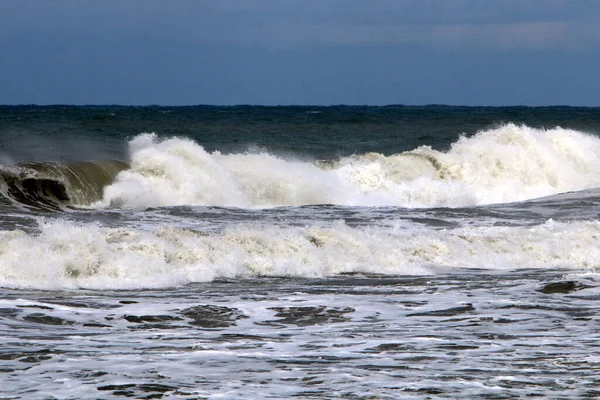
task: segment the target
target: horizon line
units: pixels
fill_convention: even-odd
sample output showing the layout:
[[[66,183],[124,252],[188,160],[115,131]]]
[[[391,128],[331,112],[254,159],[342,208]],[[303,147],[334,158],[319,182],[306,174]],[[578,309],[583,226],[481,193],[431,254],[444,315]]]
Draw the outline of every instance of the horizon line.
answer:
[[[15,104],[0,104],[0,107],[120,107],[124,108],[129,107],[133,108],[138,107],[155,107],[178,108],[201,107],[228,108],[245,107],[268,108],[281,108],[288,107],[307,108],[311,107],[326,108],[340,108],[344,107],[351,108],[369,108],[410,107],[418,108],[429,107],[466,108],[598,108],[600,105],[593,106],[589,105],[570,105],[564,104],[542,105],[515,104],[505,105],[475,105],[434,103],[420,104],[412,104],[392,103],[383,105],[367,104],[346,104],[342,103],[336,104],[272,104],[268,105],[262,104],[238,103],[234,104],[181,104],[175,105],[151,103],[145,104],[94,103],[81,104],[57,103],[17,103]]]

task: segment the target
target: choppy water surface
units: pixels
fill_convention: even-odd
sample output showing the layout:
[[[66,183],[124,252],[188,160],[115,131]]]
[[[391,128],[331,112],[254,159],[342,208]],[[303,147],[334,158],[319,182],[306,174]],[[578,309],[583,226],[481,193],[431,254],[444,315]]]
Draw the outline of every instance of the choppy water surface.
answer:
[[[0,399],[55,399],[104,398],[258,399],[269,398],[423,399],[600,398],[600,329],[598,307],[600,296],[600,110],[591,108],[337,107],[23,107],[0,107]]]
[[[600,298],[600,283],[594,275],[564,276],[565,271],[545,270],[491,274],[482,272],[458,273],[424,277],[368,276],[356,275],[316,280],[283,278],[217,281],[207,284],[192,284],[175,290],[104,292],[77,292],[2,291],[0,309],[3,347],[0,352],[3,396],[7,398],[103,398],[113,396],[144,398],[411,398],[597,398],[600,394],[599,321],[597,303]]]

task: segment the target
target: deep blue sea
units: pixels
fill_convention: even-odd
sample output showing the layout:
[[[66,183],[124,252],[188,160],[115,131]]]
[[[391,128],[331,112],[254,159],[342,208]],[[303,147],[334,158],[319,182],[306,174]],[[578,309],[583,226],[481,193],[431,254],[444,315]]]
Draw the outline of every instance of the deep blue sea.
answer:
[[[235,107],[0,106],[0,399],[162,398],[167,399],[590,399],[600,397],[600,245],[600,108],[548,107],[353,106]]]

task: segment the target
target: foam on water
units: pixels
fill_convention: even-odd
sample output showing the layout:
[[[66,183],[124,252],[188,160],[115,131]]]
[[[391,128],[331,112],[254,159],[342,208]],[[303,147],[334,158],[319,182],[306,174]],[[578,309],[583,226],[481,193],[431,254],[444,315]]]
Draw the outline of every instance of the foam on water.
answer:
[[[82,287],[100,289],[123,288],[157,288],[212,280],[216,278],[275,276],[304,277],[324,277],[342,273],[357,272],[405,275],[429,274],[440,268],[477,268],[490,270],[524,268],[563,268],[596,270],[600,264],[600,249],[596,246],[600,231],[600,221],[562,223],[551,221],[535,227],[468,227],[449,230],[436,230],[416,225],[411,228],[404,224],[399,228],[374,227],[352,228],[341,222],[327,226],[283,227],[244,224],[232,225],[217,234],[166,226],[145,230],[127,227],[107,228],[94,223],[83,224],[61,220],[46,222],[41,220],[38,235],[18,230],[0,232],[0,287],[53,289]]]
[[[598,398],[597,314],[598,277],[577,278],[578,289],[570,294],[545,294],[539,287],[560,275],[556,272],[544,270],[502,275],[502,280],[490,273],[429,277],[341,277],[316,284],[313,280],[269,279],[267,285],[255,280],[192,285],[176,290],[97,292],[63,292],[59,296],[46,292],[20,292],[0,298],[2,346],[0,365],[3,372],[0,394],[6,397],[31,398],[195,398],[381,398],[385,399],[464,398]]]
[[[387,156],[375,153],[347,157],[337,161],[315,163],[285,159],[266,153],[222,154],[218,152],[208,153],[198,144],[188,139],[176,138],[160,140],[153,134],[143,134],[130,141],[131,169],[120,173],[113,184],[105,188],[103,200],[94,206],[101,207],[139,208],[157,206],[192,205],[230,206],[252,208],[314,204],[362,205],[366,206],[387,205],[406,207],[454,207],[518,201],[571,191],[600,187],[600,139],[580,132],[559,128],[544,130],[508,124],[497,128],[481,132],[471,137],[461,137],[446,153],[423,146],[408,152]]]

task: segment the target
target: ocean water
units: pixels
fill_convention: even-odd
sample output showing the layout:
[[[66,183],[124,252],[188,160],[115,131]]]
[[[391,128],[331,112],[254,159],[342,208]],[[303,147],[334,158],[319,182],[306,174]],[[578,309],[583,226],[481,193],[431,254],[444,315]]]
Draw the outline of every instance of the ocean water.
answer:
[[[600,109],[560,107],[252,107],[144,107],[2,106],[0,118],[0,399],[160,398],[169,399],[435,399],[598,398],[600,394],[600,245]]]

